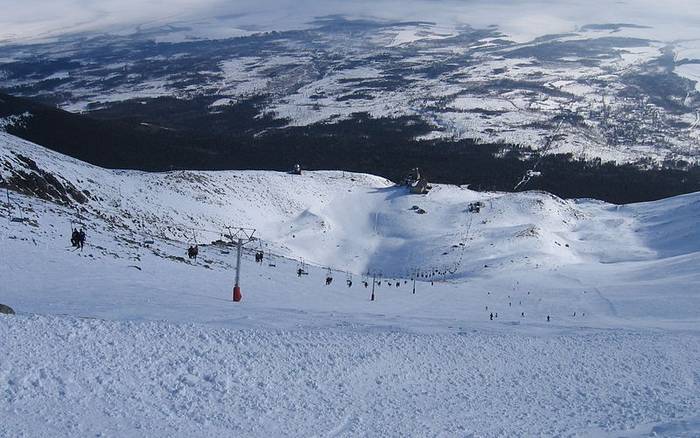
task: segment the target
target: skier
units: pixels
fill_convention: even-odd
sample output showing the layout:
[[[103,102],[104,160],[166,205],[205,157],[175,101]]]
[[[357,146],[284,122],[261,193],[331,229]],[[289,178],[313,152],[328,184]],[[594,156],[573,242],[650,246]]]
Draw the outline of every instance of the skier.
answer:
[[[524,316],[524,312],[521,312],[521,317],[524,318],[525,314]]]
[[[550,317],[548,314],[547,318],[547,322],[550,322]]]
[[[490,315],[490,320],[493,320],[494,316],[492,312]]]
[[[188,249],[188,256],[190,259],[194,259],[196,263],[196,261],[198,253],[198,246],[196,245],[191,245]]]
[[[85,233],[84,229],[81,229],[78,234],[79,240],[79,245],[81,250],[83,249],[86,237],[86,233]]]
[[[332,284],[333,278],[329,276],[326,279],[325,283],[327,287],[328,286]]]
[[[304,271],[303,270],[302,268],[298,268],[297,273],[298,277],[301,277],[302,276]]]
[[[77,229],[73,229],[71,238],[71,242],[72,246],[77,248],[79,245],[79,239],[80,241],[79,233]]]

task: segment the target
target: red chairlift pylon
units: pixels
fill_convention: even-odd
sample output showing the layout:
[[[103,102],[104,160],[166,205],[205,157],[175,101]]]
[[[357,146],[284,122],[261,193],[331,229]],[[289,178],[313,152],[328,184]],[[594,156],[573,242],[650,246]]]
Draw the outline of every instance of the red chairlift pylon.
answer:
[[[235,243],[237,248],[236,273],[232,297],[233,302],[240,302],[242,299],[242,294],[240,284],[241,263],[242,247],[246,244],[255,240],[254,236],[253,236],[256,230],[254,229],[235,227],[226,227],[228,231],[228,234],[224,234],[224,237],[228,238],[231,242]]]

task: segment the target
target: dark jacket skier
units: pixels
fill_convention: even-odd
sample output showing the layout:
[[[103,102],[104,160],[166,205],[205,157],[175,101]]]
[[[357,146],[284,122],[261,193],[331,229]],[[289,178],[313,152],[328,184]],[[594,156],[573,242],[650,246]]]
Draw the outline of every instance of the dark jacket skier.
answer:
[[[86,237],[86,234],[84,230],[82,229],[78,232],[80,248],[81,250],[83,249]]]

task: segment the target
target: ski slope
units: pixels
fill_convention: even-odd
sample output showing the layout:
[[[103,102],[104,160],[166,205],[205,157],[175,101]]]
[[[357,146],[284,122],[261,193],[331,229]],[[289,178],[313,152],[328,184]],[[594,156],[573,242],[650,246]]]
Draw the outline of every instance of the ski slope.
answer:
[[[0,317],[0,364],[0,436],[358,436],[698,436],[700,432],[700,229],[700,193],[648,203],[618,206],[592,200],[563,200],[541,192],[487,193],[437,184],[428,195],[412,195],[381,177],[337,172],[307,172],[301,176],[259,171],[145,173],[102,169],[53,152],[0,131],[0,171],[4,181],[23,186],[25,192],[10,191],[0,222],[0,302],[11,305],[19,315]],[[259,240],[249,245],[242,262],[243,302],[231,302],[236,251],[209,243],[222,237],[228,225],[255,228]],[[70,229],[78,223],[86,228],[89,241],[82,252],[69,248]],[[187,259],[185,251],[194,242],[201,244],[197,262]],[[373,302],[368,272],[378,278]],[[253,262],[253,251],[263,249],[264,263]],[[475,201],[483,205],[478,214],[467,210]],[[88,199],[84,204],[75,203],[76,190]],[[415,295],[410,279],[418,273]],[[324,286],[329,269],[334,282]],[[295,275],[302,265],[309,275]]]

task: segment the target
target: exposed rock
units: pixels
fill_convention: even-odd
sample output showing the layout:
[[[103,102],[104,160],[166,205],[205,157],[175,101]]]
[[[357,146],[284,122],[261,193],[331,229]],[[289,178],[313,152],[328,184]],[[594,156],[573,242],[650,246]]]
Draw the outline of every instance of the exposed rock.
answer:
[[[85,204],[89,199],[89,193],[84,193],[77,188],[70,182],[66,180],[61,180],[51,173],[39,168],[35,161],[20,154],[15,154],[17,161],[24,170],[15,168],[12,164],[8,162],[4,163],[4,167],[9,171],[9,175],[0,179],[0,188],[7,188],[30,196],[34,196],[64,205],[70,205],[74,203]]]
[[[4,314],[13,315],[15,314],[15,311],[10,307],[6,305],[2,304],[0,304],[0,314]]]

